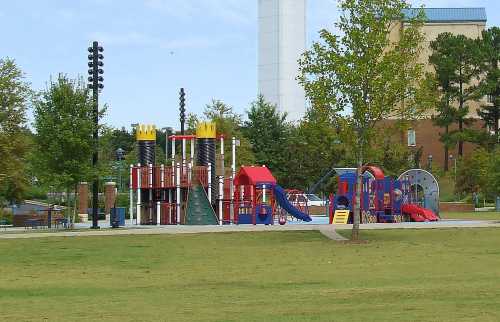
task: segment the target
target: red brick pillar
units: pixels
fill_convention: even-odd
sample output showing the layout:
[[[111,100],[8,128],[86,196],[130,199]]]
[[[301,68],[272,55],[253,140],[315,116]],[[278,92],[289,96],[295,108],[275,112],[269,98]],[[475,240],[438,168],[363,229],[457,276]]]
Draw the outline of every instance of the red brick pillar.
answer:
[[[105,214],[108,220],[110,214],[111,208],[113,208],[115,203],[116,197],[116,183],[114,182],[106,182],[105,185]]]
[[[80,222],[84,222],[88,221],[88,214],[89,194],[89,190],[88,183],[86,182],[80,182],[78,186],[78,215],[80,218]]]

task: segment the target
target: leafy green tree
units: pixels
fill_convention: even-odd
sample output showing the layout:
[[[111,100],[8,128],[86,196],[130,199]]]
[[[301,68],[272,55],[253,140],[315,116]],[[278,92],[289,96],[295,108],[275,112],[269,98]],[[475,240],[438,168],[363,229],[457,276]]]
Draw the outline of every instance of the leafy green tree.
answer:
[[[232,137],[236,137],[240,143],[238,148],[237,146],[237,166],[253,164],[255,163],[255,159],[250,142],[243,134],[241,130],[242,124],[242,118],[240,114],[235,113],[232,107],[221,101],[213,99],[211,104],[207,104],[203,113],[206,120],[216,123],[217,133],[220,135],[224,135],[225,139],[225,156],[231,156],[231,143]],[[226,162],[226,166],[230,163]]]
[[[187,123],[187,133],[191,134],[195,134],[199,123],[200,122],[198,116],[194,113],[188,113],[187,118],[186,125]]]
[[[92,167],[92,154],[94,150],[92,135],[94,127],[93,118],[93,104],[85,83],[82,79],[78,80],[72,80],[63,75],[59,75],[56,81],[51,81],[48,88],[41,93],[40,98],[34,103],[34,127],[36,131],[35,141],[37,150],[35,162],[36,170],[42,181],[59,189],[64,189],[68,192],[75,191],[78,183],[90,179],[97,174]]]
[[[116,153],[119,148],[123,149],[125,154],[130,153],[134,147],[135,143],[135,138],[133,134],[129,132],[123,127],[120,129],[109,127],[103,125],[100,130],[99,145],[100,154],[99,159],[106,162],[109,161],[115,161],[117,157]]]
[[[441,62],[436,54],[430,57],[430,61],[434,66],[436,72],[435,77],[437,83],[436,90],[439,94],[439,100],[436,106],[436,113],[432,117],[433,123],[438,126],[444,129],[444,133],[440,133],[440,140],[443,144],[444,148],[444,170],[448,172],[449,156],[449,150],[457,144],[450,135],[450,126],[453,125],[456,118],[456,109],[451,105],[453,93],[449,76],[451,67],[447,57],[442,57]]]
[[[286,120],[286,115],[279,112],[275,105],[266,102],[263,96],[259,95],[256,101],[252,102],[251,106],[247,113],[248,120],[245,122],[242,130],[244,135],[250,142],[256,163],[260,165],[266,165],[280,181],[288,176],[288,171],[284,167],[286,158],[284,149],[288,143],[290,135],[290,126]]]
[[[18,201],[22,200],[27,187],[26,166],[26,155],[28,151],[28,138],[25,132],[29,132],[26,128],[26,111],[32,93],[29,84],[25,81],[23,72],[18,67],[12,59],[0,59],[0,171],[0,204],[6,201]]]
[[[494,132],[493,140],[487,140],[492,142],[492,146],[500,144],[500,133],[499,129],[500,111],[500,68],[499,64],[500,56],[500,27],[493,27],[485,31],[483,31],[481,43],[485,61],[482,72],[485,74],[478,87],[481,96],[487,96],[488,100],[488,104],[482,106],[480,111],[478,111],[479,116],[484,120],[486,127],[488,127]]]
[[[323,109],[319,107],[312,107],[308,109],[304,118],[297,127],[291,128],[290,138],[287,144],[282,148],[286,153],[284,163],[284,167],[287,171],[282,184],[288,187],[298,188],[306,191],[313,187],[322,177],[334,167],[340,167],[352,164],[353,160],[352,155],[348,150],[349,145],[345,143],[350,135],[347,135],[348,128],[344,128],[342,124],[342,118],[337,118],[331,114],[329,109]],[[334,190],[336,183],[333,176],[324,180],[317,188],[315,193],[327,193]]]
[[[389,35],[397,20],[403,21],[403,9],[410,7],[404,0],[340,0],[339,5],[342,12],[340,19],[336,24],[341,35],[335,35],[325,29],[320,31],[321,42],[315,42],[310,50],[305,53],[300,62],[300,80],[313,106],[327,107],[337,112],[350,110],[352,115],[349,119],[356,141],[356,158],[360,170],[364,163],[364,147],[371,145],[371,134],[379,121],[389,117],[399,117],[412,118],[421,110],[416,99],[419,85],[423,80],[423,65],[417,62],[422,48],[423,35],[419,29],[423,20],[422,12],[414,18],[410,18],[400,32],[400,39],[396,42],[391,42]],[[354,210],[354,224],[352,238],[357,239],[359,235],[359,209]],[[361,191],[361,174],[359,174],[357,196]]]
[[[477,86],[472,85],[472,81],[479,78],[482,68],[482,52],[477,40],[470,39],[463,35],[454,35],[450,33],[443,33],[438,36],[436,40],[432,41],[430,46],[433,52],[429,59],[430,63],[434,66],[442,94],[442,101],[441,106],[438,111],[439,115],[436,120],[436,124],[445,126],[445,132],[441,137],[446,149],[456,142],[458,145],[458,153],[459,157],[463,157],[463,143],[468,140],[468,131],[463,127],[470,124],[470,120],[467,118],[469,113],[469,102],[477,99]],[[458,124],[458,130],[449,132],[449,125],[454,123]],[[447,157],[445,157],[445,169],[447,169]],[[456,108],[452,103],[457,102]]]
[[[488,189],[491,195],[496,197],[500,195],[500,148],[497,147],[493,152],[492,151],[493,156],[491,159],[490,172],[488,175]]]
[[[205,119],[209,120],[215,123],[217,128],[218,133],[225,134],[229,134],[235,132],[241,126],[242,120],[240,115],[234,112],[233,107],[227,104],[220,100],[213,99],[211,103],[206,105],[205,109],[203,113]]]
[[[483,148],[479,148],[470,155],[462,159],[457,170],[457,179],[456,190],[460,193],[464,193],[481,192],[489,200],[494,200],[495,196],[500,195],[500,148],[490,151]]]

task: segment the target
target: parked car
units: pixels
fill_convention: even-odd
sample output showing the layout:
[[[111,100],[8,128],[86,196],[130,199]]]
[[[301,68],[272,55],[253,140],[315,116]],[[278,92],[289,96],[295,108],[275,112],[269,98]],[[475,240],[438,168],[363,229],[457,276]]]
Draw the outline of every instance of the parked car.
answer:
[[[326,201],[320,198],[316,195],[315,194],[299,193],[289,193],[288,198],[289,201],[293,203],[304,205],[304,207],[307,202],[307,206],[317,206],[321,207],[326,205]]]

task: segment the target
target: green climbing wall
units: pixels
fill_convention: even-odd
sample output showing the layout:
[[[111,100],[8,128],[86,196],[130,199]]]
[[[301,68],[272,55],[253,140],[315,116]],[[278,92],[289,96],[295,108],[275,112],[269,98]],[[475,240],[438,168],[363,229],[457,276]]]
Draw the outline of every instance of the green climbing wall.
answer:
[[[218,221],[212,208],[209,202],[206,194],[203,187],[198,185],[199,186],[193,186],[189,193],[187,210],[186,225],[217,225]]]

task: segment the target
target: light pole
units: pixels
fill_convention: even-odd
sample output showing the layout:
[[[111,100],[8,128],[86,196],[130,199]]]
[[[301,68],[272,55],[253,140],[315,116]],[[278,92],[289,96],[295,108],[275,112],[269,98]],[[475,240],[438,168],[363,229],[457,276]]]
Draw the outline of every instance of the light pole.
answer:
[[[125,150],[124,151],[121,147],[116,150],[116,157],[118,168],[119,181],[118,188],[119,193],[122,189],[122,161],[124,160]]]
[[[89,75],[88,80],[89,81],[88,88],[92,90],[93,94],[93,102],[94,106],[93,113],[94,122],[93,137],[94,153],[93,151],[92,163],[93,169],[97,172],[98,160],[98,132],[99,110],[98,101],[99,91],[104,88],[102,75],[104,72],[101,67],[104,65],[102,61],[105,57],[101,54],[104,50],[103,47],[99,46],[98,42],[94,41],[91,47],[87,48],[89,53],[88,58]],[[99,176],[96,172],[95,175],[92,187],[93,198],[92,196],[92,229],[99,229],[98,222],[98,216]]]
[[[173,128],[171,127],[165,127],[161,130],[165,132],[165,160],[168,164],[169,148],[169,138],[172,134],[173,132]]]
[[[454,182],[455,190],[456,192],[457,174],[457,161],[453,154],[450,154],[448,158],[454,162]]]
[[[186,96],[184,88],[182,88],[180,89],[179,98],[179,105],[180,119],[181,131],[181,135],[183,135],[185,134],[185,130],[184,125],[185,127],[186,113],[185,115],[186,110],[185,108],[186,104],[186,100],[185,96]]]

